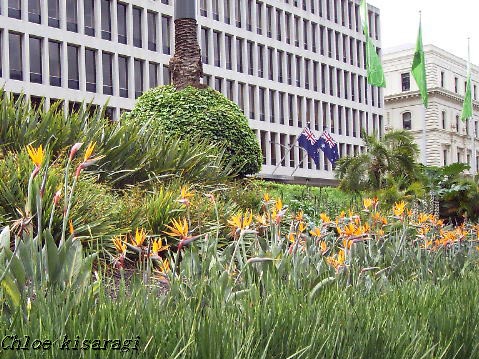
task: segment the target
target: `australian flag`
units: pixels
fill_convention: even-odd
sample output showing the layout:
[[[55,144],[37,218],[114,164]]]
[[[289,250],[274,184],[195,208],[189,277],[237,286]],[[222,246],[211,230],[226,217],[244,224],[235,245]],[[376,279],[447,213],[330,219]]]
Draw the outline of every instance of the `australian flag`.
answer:
[[[332,163],[333,167],[335,166],[335,162],[339,159],[339,151],[337,142],[335,142],[331,135],[326,131],[324,131],[320,138],[319,138],[317,142],[320,148],[331,163]]]
[[[309,128],[304,128],[304,129],[298,138],[298,143],[302,148],[306,150],[309,156],[313,159],[317,166],[319,166],[319,143],[318,139],[312,132]]]

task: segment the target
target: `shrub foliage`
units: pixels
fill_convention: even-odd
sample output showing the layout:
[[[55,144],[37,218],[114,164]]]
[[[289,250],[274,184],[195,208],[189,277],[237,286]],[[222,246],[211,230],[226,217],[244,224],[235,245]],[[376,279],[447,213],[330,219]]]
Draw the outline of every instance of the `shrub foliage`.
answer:
[[[150,121],[153,128],[169,135],[178,135],[183,137],[198,138],[224,147],[226,151],[225,158],[232,161],[233,168],[237,170],[240,176],[257,173],[261,167],[261,150],[253,131],[249,128],[247,119],[237,105],[232,102],[218,92],[212,89],[199,89],[190,87],[177,92],[173,86],[163,86],[148,90],[138,100],[135,107],[128,117],[133,120],[137,120],[143,123]]]

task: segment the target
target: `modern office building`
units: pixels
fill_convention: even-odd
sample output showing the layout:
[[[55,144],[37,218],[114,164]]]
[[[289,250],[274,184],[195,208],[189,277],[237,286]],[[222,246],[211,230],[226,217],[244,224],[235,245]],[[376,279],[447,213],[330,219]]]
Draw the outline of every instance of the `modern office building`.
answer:
[[[235,101],[244,111],[261,144],[264,160],[261,176],[298,182],[327,183],[335,179],[331,166],[322,155],[319,169],[295,143],[295,138],[307,124],[318,136],[326,128],[339,143],[340,155],[353,155],[362,151],[361,128],[381,134],[383,130],[383,90],[368,85],[365,76],[365,46],[359,16],[359,0],[200,0],[198,11],[199,36],[205,75],[203,81]],[[148,88],[169,82],[168,64],[174,48],[173,0],[167,0],[0,0],[0,85],[15,93],[24,92],[36,104],[44,97],[46,107],[60,99],[65,110],[74,110],[84,101],[103,106],[108,100],[108,116],[118,120],[122,111],[130,110],[141,93]],[[370,34],[380,50],[379,9],[369,7]]]
[[[426,165],[441,166],[458,162],[470,164],[471,168],[470,172],[474,174],[478,173],[479,165],[479,139],[478,135],[479,107],[478,97],[479,70],[477,66],[471,65],[473,108],[474,115],[472,119],[463,122],[460,118],[462,110],[466,86],[467,72],[467,61],[432,45],[424,46],[426,62],[429,107],[425,110],[416,84],[410,72],[415,49],[412,45],[385,51],[383,58],[387,87],[385,91],[385,129],[404,129],[412,131],[421,151],[421,159],[425,159]]]

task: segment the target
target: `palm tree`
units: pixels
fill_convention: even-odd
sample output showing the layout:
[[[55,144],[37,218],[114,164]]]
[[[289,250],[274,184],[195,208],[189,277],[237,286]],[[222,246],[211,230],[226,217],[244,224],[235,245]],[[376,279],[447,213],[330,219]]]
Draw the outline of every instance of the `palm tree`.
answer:
[[[173,85],[179,90],[183,89],[188,86],[193,86],[198,88],[205,87],[199,82],[203,75],[203,69],[201,59],[201,53],[197,38],[197,32],[196,9],[195,0],[175,0],[175,52],[169,63],[169,68],[171,73]]]
[[[418,176],[419,165],[416,160],[419,153],[419,149],[411,133],[403,130],[395,130],[387,133],[381,140],[373,135],[368,135],[363,131],[362,135],[366,149],[366,151],[358,156],[341,158],[337,163],[336,172],[336,176],[340,181],[339,186],[344,190],[353,192],[357,192],[365,190],[377,190],[386,187],[388,178],[401,179],[401,183],[405,186],[410,185]]]

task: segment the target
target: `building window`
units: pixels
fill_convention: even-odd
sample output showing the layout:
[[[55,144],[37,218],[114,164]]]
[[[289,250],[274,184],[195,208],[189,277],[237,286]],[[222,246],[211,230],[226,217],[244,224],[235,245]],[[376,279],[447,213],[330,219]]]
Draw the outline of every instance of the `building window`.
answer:
[[[123,44],[127,44],[127,32],[126,17],[127,5],[122,3],[118,3],[117,6],[117,18],[118,38],[118,42]]]
[[[59,0],[48,0],[48,24],[49,26],[59,28],[60,23],[59,16]]]
[[[258,45],[258,52],[257,50],[258,61],[257,76],[263,78],[264,76],[264,46],[262,45]]]
[[[474,100],[477,100],[477,86],[475,85],[473,85],[473,96]]]
[[[96,92],[96,51],[92,49],[85,49],[86,82],[86,91],[91,92]]]
[[[142,25],[141,27],[142,19],[142,10],[141,8],[133,7],[133,46],[141,48],[142,46]]]
[[[253,42],[249,41],[247,43],[248,62],[248,73],[249,75],[253,75],[254,71],[254,56],[254,46]]]
[[[202,61],[205,65],[209,63],[209,48],[208,44],[209,44],[208,38],[209,30],[208,28],[202,27],[201,30],[201,49]]]
[[[458,93],[458,79],[456,76],[454,80],[455,92]]]
[[[66,14],[67,20],[67,29],[68,31],[77,32],[78,30],[78,19],[77,0],[67,0]]]
[[[127,98],[128,96],[128,58],[123,56],[118,56],[119,81],[119,96]]]
[[[135,88],[135,98],[137,98],[142,95],[143,89],[143,61],[136,59],[134,60]]]
[[[37,23],[41,23],[41,11],[40,0],[29,0],[28,3],[28,19],[30,22]]]
[[[276,22],[277,28],[276,27],[277,39],[278,41],[282,41],[282,13],[281,11],[277,9],[276,12],[277,18]]]
[[[411,130],[412,126],[411,125],[411,112],[405,112],[402,114],[403,128],[405,130]]]
[[[236,27],[240,28],[242,27],[241,16],[241,10],[240,1],[234,0],[235,8],[235,19]]]
[[[459,125],[460,127],[459,120],[459,115],[456,115],[456,131],[459,132]]]
[[[15,33],[9,33],[9,49],[10,71],[10,78],[16,80],[23,80],[22,64],[23,60],[22,51],[22,35]]]
[[[401,79],[402,89],[403,93],[405,91],[410,91],[410,74],[408,73],[403,73],[402,75],[401,73]]]
[[[213,19],[218,21],[219,19],[218,4],[218,0],[213,0],[212,7]]]
[[[79,89],[79,67],[78,63],[79,57],[79,50],[77,46],[69,45],[67,46],[68,68],[68,87],[71,89]]]
[[[442,129],[446,129],[446,111],[442,111]]]
[[[149,87],[152,88],[157,87],[158,85],[158,64],[150,62],[149,65]]]
[[[213,47],[214,53],[214,65],[218,67],[222,66],[221,65],[221,60],[220,53],[221,55],[220,48],[220,33],[215,31],[213,33],[213,43],[214,49]]]
[[[232,36],[227,34],[225,34],[225,48],[226,64],[226,68],[230,70],[232,69],[232,52],[231,54],[232,48]]]
[[[230,1],[232,0],[224,0],[224,20],[226,24],[230,24],[231,22],[230,14],[231,12],[231,6]]]
[[[170,17],[166,16],[162,16],[162,39],[163,53],[166,54],[170,54]]]
[[[29,45],[30,67],[30,82],[37,83],[42,83],[42,41],[40,38],[30,37],[29,40]]]
[[[256,16],[257,34],[261,35],[262,33],[262,26],[263,28],[262,21],[262,9],[263,3],[257,1],[256,6],[257,7]]]
[[[103,94],[109,95],[113,95],[113,78],[112,73],[113,55],[110,53],[103,52],[102,55],[102,62],[103,70],[102,68],[103,80]]]
[[[252,18],[253,2],[252,0],[248,0],[247,2],[246,17],[246,28],[248,31],[252,31]]]
[[[84,30],[85,34],[91,36],[95,36],[94,15],[94,0],[84,0]]]
[[[102,39],[109,40],[111,40],[111,5],[110,0],[102,0],[101,5],[101,35]]]
[[[21,0],[8,0],[8,16],[12,18],[21,19]]]
[[[249,85],[249,113],[250,119],[255,119],[255,92],[256,86],[252,85]]]
[[[163,66],[163,84],[165,85],[169,85],[171,82],[171,74],[168,66],[164,65]]]
[[[268,38],[272,38],[272,17],[273,9],[271,6],[267,6],[266,8],[267,12],[266,16],[267,26],[267,36]]]
[[[53,41],[49,41],[49,75],[50,73],[49,80],[51,86],[61,86],[61,43]]]
[[[206,17],[207,17],[207,1],[205,0],[201,0],[200,3],[200,15]]]
[[[148,12],[147,14],[148,20],[148,49],[151,51],[156,51],[157,49],[157,29],[156,31],[157,25],[156,27],[157,21],[157,14],[152,12]]]
[[[237,71],[239,72],[243,72],[243,40],[238,38],[236,40],[236,45],[237,63]]]
[[[443,151],[443,166],[447,166],[448,163],[447,158],[448,156],[448,152],[445,148]]]

